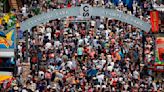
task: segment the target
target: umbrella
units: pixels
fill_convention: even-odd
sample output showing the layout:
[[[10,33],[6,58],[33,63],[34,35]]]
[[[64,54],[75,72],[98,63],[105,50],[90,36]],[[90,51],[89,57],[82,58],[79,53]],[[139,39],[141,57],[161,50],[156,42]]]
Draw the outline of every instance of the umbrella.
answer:
[[[87,76],[95,76],[98,72],[99,71],[95,69],[91,69],[87,71]]]

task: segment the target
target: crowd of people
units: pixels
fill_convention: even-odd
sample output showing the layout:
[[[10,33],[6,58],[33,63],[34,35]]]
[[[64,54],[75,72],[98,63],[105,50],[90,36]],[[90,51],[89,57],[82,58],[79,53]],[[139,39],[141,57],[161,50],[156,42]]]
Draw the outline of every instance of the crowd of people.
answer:
[[[81,22],[76,22],[72,20],[68,21],[64,21],[59,19],[56,19],[44,24],[41,24],[31,29],[28,34],[28,49],[26,46],[26,42],[19,42],[18,49],[18,57],[17,62],[18,68],[17,81],[9,89],[9,91],[13,92],[81,92],[114,92],[118,91],[125,92],[145,92],[149,91],[156,92],[162,92],[164,89],[164,81],[157,81],[153,75],[152,71],[147,69],[149,62],[154,62],[154,39],[150,36],[144,36],[144,34],[149,34],[133,26],[115,19],[106,18],[101,16],[92,16],[89,20]],[[45,12],[60,8],[73,7],[84,3],[88,3],[93,6],[98,6],[108,8],[114,8],[130,15],[135,16],[149,23],[149,11],[152,7],[151,2],[138,2],[138,0],[134,0],[132,6],[127,5],[123,2],[119,2],[115,3],[108,0],[78,0],[79,2],[77,4],[76,0],[66,0],[68,4],[62,3],[57,3],[56,0],[33,0],[24,6],[21,11],[16,11],[17,18],[19,21],[23,21],[36,15],[40,14],[41,12]],[[23,82],[22,74],[24,73],[22,68],[21,63],[27,60],[27,56],[30,63],[30,69],[31,73],[27,76]],[[145,52],[142,51],[144,46],[145,48]],[[25,37],[21,37],[19,38],[25,39]],[[143,52],[145,57],[143,59]],[[73,18],[76,20],[76,17]],[[145,46],[142,45],[145,43]]]

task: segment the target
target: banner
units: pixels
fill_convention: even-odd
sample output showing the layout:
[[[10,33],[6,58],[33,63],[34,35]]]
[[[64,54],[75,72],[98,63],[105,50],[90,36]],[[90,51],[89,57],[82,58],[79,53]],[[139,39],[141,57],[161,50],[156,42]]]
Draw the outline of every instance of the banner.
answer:
[[[5,33],[1,32],[2,35],[0,37],[0,49],[14,49],[14,39],[15,39],[15,31],[14,28],[9,31],[8,33],[5,34]],[[2,33],[3,33],[3,34]]]
[[[15,46],[16,45],[15,42],[15,28],[10,28],[12,29],[8,30],[9,31],[5,33],[5,32],[0,31],[0,57],[13,57],[14,56],[14,52]]]
[[[156,62],[159,64],[164,64],[164,37],[157,37],[156,42]]]
[[[150,11],[150,16],[152,28],[152,32],[154,33],[158,33],[159,29],[159,12],[157,11]]]

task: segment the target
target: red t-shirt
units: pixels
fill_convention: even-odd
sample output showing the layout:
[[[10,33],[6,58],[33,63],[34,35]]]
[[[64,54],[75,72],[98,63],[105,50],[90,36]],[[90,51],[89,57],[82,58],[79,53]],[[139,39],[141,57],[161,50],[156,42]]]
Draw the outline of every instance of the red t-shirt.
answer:
[[[60,31],[58,31],[55,33],[57,38],[58,36],[59,38],[60,32]]]
[[[67,8],[70,8],[71,6],[70,2],[69,4],[68,2]]]
[[[81,30],[80,33],[83,35],[81,36],[85,36],[85,30]]]
[[[35,55],[33,58],[32,56],[32,63],[36,63],[38,59],[37,58]]]

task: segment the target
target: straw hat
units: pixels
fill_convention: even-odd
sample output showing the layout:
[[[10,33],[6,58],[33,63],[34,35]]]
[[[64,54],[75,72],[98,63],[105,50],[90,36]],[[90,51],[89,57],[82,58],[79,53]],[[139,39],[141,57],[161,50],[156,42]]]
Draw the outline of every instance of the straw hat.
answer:
[[[15,91],[18,91],[19,88],[16,86],[13,88]]]
[[[141,67],[145,66],[143,65],[145,64],[140,64]]]
[[[96,77],[93,77],[93,79],[96,79]]]
[[[65,35],[66,35],[69,33],[67,32],[62,33]]]
[[[49,69],[46,71],[51,72],[51,70]]]

